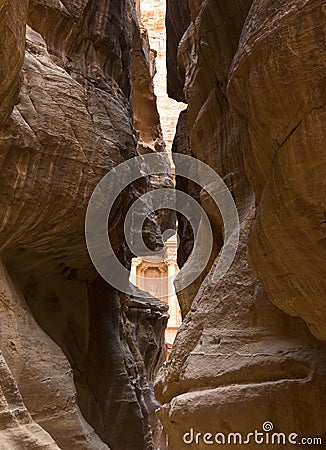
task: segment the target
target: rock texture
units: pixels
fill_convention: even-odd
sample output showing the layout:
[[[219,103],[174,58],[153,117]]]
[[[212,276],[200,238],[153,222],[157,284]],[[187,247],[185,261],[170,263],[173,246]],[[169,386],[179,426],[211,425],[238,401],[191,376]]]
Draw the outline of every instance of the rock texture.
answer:
[[[228,92],[231,102],[248,134],[250,144],[244,153],[246,172],[254,189],[259,207],[258,214],[250,236],[249,253],[250,263],[262,282],[271,300],[288,314],[302,317],[316,337],[326,340],[326,272],[325,257],[326,253],[325,194],[326,155],[324,150],[325,136],[325,104],[326,96],[324,70],[326,60],[322,57],[325,47],[324,35],[325,7],[323,1],[277,2],[267,2],[254,2],[245,26],[233,63]]]
[[[296,433],[301,437],[317,436],[325,440],[325,394],[324,389],[326,374],[325,346],[311,336],[302,320],[289,317],[270,302],[258,279],[253,274],[246,263],[247,239],[253,211],[242,224],[240,245],[233,265],[223,280],[216,285],[212,281],[212,271],[208,274],[193,302],[191,310],[186,316],[177,336],[171,355],[160,372],[156,385],[156,393],[163,406],[158,413],[169,439],[169,450],[192,448],[206,449],[208,444],[203,443],[190,445],[183,442],[183,437],[191,428],[200,433],[241,433],[245,437],[256,430],[263,432],[263,422],[272,421],[275,432]],[[261,448],[252,442],[247,448]],[[292,445],[285,445],[278,448],[292,448]],[[220,446],[225,449],[231,445]]]
[[[325,109],[325,97],[322,53],[324,8],[321,1],[289,1],[265,2],[247,0],[184,2],[169,2],[167,29],[170,42],[170,65],[179,69],[170,71],[170,95],[181,98],[181,88],[189,109],[180,118],[173,151],[188,153],[207,163],[221,175],[233,194],[239,213],[241,228],[240,242],[234,263],[225,277],[214,285],[212,275],[223,240],[223,227],[218,212],[205,192],[197,192],[184,180],[179,180],[179,188],[198,198],[211,220],[217,247],[208,267],[206,279],[199,278],[188,292],[180,298],[185,317],[170,357],[161,370],[156,385],[156,396],[163,404],[159,414],[169,438],[169,449],[208,448],[204,443],[190,445],[183,442],[183,435],[192,428],[201,433],[258,432],[266,420],[273,422],[275,431],[289,433],[293,430],[300,436],[321,436],[326,443],[324,392],[326,376],[325,344],[315,338],[325,339],[325,212],[325,156],[322,150],[324,131],[321,122]],[[186,224],[182,224],[180,262],[184,262],[192,248],[192,237]],[[189,11],[188,24],[178,20],[178,10]],[[253,443],[247,448],[260,448]],[[292,448],[290,444],[279,448]]]
[[[1,382],[0,411],[0,436],[1,448],[8,450],[15,448],[20,449],[40,449],[58,450],[59,448],[48,434],[39,426],[33,421],[24,404],[20,393],[13,377],[2,355],[0,353],[0,370]]]
[[[1,448],[32,448],[145,450],[154,448],[155,433],[161,432],[154,411],[158,406],[152,387],[155,375],[165,356],[164,334],[167,318],[166,305],[149,296],[145,299],[136,294],[126,297],[113,289],[97,276],[86,251],[84,232],[85,211],[92,191],[103,175],[119,163],[139,154],[144,133],[148,133],[146,118],[150,115],[151,129],[146,151],[161,151],[163,146],[146,48],[148,44],[141,33],[134,2],[49,0],[12,1],[1,0],[0,5],[0,25],[2,65],[0,87],[0,164],[1,168],[0,233],[0,308],[1,314],[0,347],[2,352],[0,384],[1,388]],[[134,199],[150,189],[172,183],[168,173],[154,180],[142,179],[127,188],[117,201],[109,221],[109,231],[117,256],[128,268],[132,257],[124,241],[122,224],[127,210]],[[153,214],[146,223],[145,240],[152,249],[161,243],[161,232],[173,222],[170,214]],[[151,101],[149,110],[140,108],[136,100],[147,96]],[[139,75],[143,71],[146,83],[142,84]],[[137,123],[142,123],[143,129],[137,129]]]
[[[141,0],[140,7],[141,20],[148,34],[150,45],[155,55],[155,71],[154,78],[157,101],[164,140],[169,156],[171,153],[171,149],[174,136],[177,119],[180,112],[186,106],[168,97],[167,92],[167,48],[165,24],[166,6],[165,0]]]
[[[177,61],[178,48],[180,40],[190,24],[190,12],[188,2],[184,1],[180,2],[173,0],[167,0],[166,5],[166,27],[167,33],[166,46],[167,56],[166,60],[167,70],[167,88],[169,96],[183,102],[185,101],[184,90],[183,92],[184,78],[185,74],[182,68]]]
[[[135,128],[138,133],[138,149],[141,154],[153,151],[153,149],[157,151],[161,151],[165,148],[165,143],[163,139],[159,115],[157,108],[157,100],[154,91],[153,78],[156,72],[156,60],[154,51],[151,49],[148,35],[148,31],[142,24],[140,29],[135,27],[133,36],[134,40],[134,49],[131,60],[132,68],[132,88],[133,108],[134,124]]]
[[[5,123],[12,111],[12,109],[18,98],[20,78],[20,73],[24,58],[24,52],[25,28],[27,9],[27,2],[18,0],[10,1],[3,0],[0,4],[0,28],[2,32],[0,40],[0,55],[2,63],[0,82],[0,128]]]
[[[6,363],[8,364],[15,379],[27,409],[36,423],[50,434],[55,440],[60,448],[77,448],[81,445],[88,449],[107,449],[84,419],[77,404],[75,387],[71,368],[61,349],[42,331],[31,315],[24,298],[10,278],[2,265],[1,270],[1,345]],[[8,429],[6,434],[10,434]],[[26,416],[30,415],[26,412]]]
[[[184,95],[188,105],[186,122],[184,115],[180,116],[176,139],[173,148],[174,152],[188,154],[199,159],[213,168],[223,179],[226,184],[232,191],[241,217],[245,214],[252,201],[253,194],[245,173],[242,154],[245,144],[241,138],[239,127],[236,123],[235,115],[226,98],[226,88],[228,80],[228,70],[237,47],[243,24],[251,2],[245,2],[241,6],[229,3],[223,6],[219,3],[205,2],[191,12],[193,19],[180,41],[178,51],[178,67],[185,73]],[[222,244],[223,225],[218,211],[203,192],[191,183],[184,180],[177,180],[177,186],[195,198],[199,198],[214,227],[215,243],[209,265],[201,276],[180,297],[184,314],[189,311],[193,299],[204,277],[207,273]],[[183,260],[186,258],[191,248],[191,238],[188,225],[185,231],[181,228],[179,232],[182,244]],[[179,34],[174,30],[176,19],[167,24],[167,31],[172,28],[172,37]],[[231,21],[235,33],[230,35],[229,30]],[[189,8],[196,8],[189,3]],[[226,39],[226,45],[221,45]],[[198,12],[198,21],[195,17]],[[173,90],[168,94],[173,95]],[[169,15],[173,15],[173,9]]]

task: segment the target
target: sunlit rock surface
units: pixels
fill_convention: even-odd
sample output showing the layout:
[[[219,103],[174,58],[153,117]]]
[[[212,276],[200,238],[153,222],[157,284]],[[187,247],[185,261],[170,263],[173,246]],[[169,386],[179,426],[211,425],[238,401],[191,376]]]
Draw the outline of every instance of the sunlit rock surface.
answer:
[[[325,183],[326,167],[325,140],[325,104],[326,96],[323,53],[324,41],[325,6],[323,1],[276,2],[256,2],[253,5],[244,28],[237,52],[233,61],[227,94],[241,120],[242,134],[247,134],[249,143],[244,152],[246,172],[255,191],[257,203],[257,216],[251,232],[249,246],[249,259],[251,265],[261,280],[271,300],[288,314],[302,317],[317,338],[326,340],[326,263]]]
[[[0,435],[1,447],[5,450],[9,450],[13,448],[21,449],[30,448],[34,450],[39,449],[58,450],[59,448],[48,434],[39,426],[33,421],[24,404],[20,393],[13,377],[2,355],[0,355],[0,373],[1,379],[0,412],[1,416],[0,423]]]

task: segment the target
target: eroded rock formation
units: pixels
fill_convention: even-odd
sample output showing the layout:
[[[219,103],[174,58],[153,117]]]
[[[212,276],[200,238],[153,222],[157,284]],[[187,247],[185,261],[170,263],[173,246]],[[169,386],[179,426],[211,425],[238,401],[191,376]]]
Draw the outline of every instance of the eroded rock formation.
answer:
[[[32,449],[40,449],[58,450],[59,448],[48,434],[39,426],[33,421],[24,404],[12,374],[2,355],[0,355],[1,396],[0,399],[1,410],[0,429],[0,435],[1,447],[5,450],[9,450],[14,448],[21,449],[31,448]]]
[[[186,106],[168,97],[167,92],[167,50],[165,22],[166,8],[166,0],[141,0],[140,9],[142,22],[147,30],[152,50],[156,54],[155,61],[156,71],[154,80],[155,86],[155,91],[157,98],[157,104],[160,114],[160,119],[164,140],[167,150],[170,155],[173,140],[175,132],[176,123],[180,112]]]
[[[324,41],[325,6],[322,1],[274,2],[254,2],[244,28],[237,52],[234,58],[229,83],[228,96],[241,122],[242,134],[248,133],[249,144],[244,153],[246,172],[254,189],[259,209],[250,237],[249,250],[250,263],[262,282],[271,300],[288,314],[302,317],[317,338],[326,340],[326,293],[325,236],[326,232],[325,217],[325,174],[326,170],[325,139],[325,100],[326,96],[324,72],[325,62],[323,57]]]
[[[163,404],[159,414],[169,438],[169,449],[208,448],[202,438],[192,446],[183,442],[183,435],[192,428],[201,433],[249,432],[261,429],[266,420],[273,422],[276,431],[287,433],[294,431],[300,436],[321,436],[326,443],[325,391],[326,373],[325,344],[315,338],[325,339],[326,310],[325,305],[325,153],[322,148],[326,133],[321,124],[325,113],[325,94],[321,53],[325,10],[322,1],[279,1],[241,0],[196,2],[195,1],[168,2],[167,26],[170,70],[169,94],[188,103],[187,112],[180,117],[174,151],[187,153],[207,163],[222,177],[232,193],[238,208],[241,226],[240,242],[235,260],[227,275],[216,284],[212,279],[223,237],[223,228],[219,213],[204,190],[200,192],[184,180],[179,180],[179,187],[199,199],[211,220],[216,244],[204,281],[200,278],[180,298],[185,317],[170,357],[160,372],[156,386],[157,397]],[[182,250],[179,261],[184,262],[192,248],[192,236],[186,222],[179,231]],[[260,448],[252,442],[247,448]],[[279,448],[292,448],[289,443]],[[177,16],[183,10],[182,20]]]
[[[167,306],[149,296],[145,299],[137,294],[125,296],[110,287],[96,274],[87,253],[84,235],[85,212],[91,193],[103,175],[116,165],[139,154],[145,141],[147,152],[164,150],[152,81],[152,71],[146,48],[148,44],[141,32],[134,2],[49,0],[14,1],[0,0],[0,31],[2,64],[0,86],[0,159],[1,163],[0,242],[1,260],[0,279],[1,415],[0,448],[32,448],[144,450],[153,448],[154,435],[159,428],[154,412],[158,406],[152,387],[155,375],[164,358],[164,331],[167,320]],[[127,210],[133,200],[156,186],[172,185],[168,173],[154,180],[142,179],[125,189],[115,204],[108,224],[114,250],[122,262],[129,268],[131,255],[124,241],[122,224]],[[168,214],[150,215],[144,234],[147,243],[151,248],[162,245],[160,233],[174,221]],[[145,98],[148,109],[138,104]]]

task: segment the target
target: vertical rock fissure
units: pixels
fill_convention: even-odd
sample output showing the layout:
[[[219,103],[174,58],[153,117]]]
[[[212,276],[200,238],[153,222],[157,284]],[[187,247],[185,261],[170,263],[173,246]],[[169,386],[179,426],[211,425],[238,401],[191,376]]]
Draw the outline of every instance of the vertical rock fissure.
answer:
[[[146,51],[153,80],[153,87],[150,98],[155,98],[155,110],[149,108],[147,91],[143,91],[139,86],[144,85],[143,75],[138,72],[134,75],[134,100],[136,121],[135,125],[139,135],[138,148],[141,153],[146,154],[152,146],[157,151],[166,150],[169,156],[170,168],[173,181],[174,175],[174,166],[172,158],[172,143],[179,112],[184,109],[185,105],[170,98],[167,93],[166,50],[166,34],[165,23],[166,7],[165,0],[140,0],[137,9],[141,24],[141,28],[146,44]],[[180,310],[176,295],[172,292],[166,295],[165,291],[169,290],[168,284],[173,285],[172,279],[179,270],[176,259],[177,240],[174,232],[175,224],[170,221],[171,228],[170,237],[165,243],[164,253],[160,256],[154,257],[148,257],[140,255],[132,262],[132,275],[131,279],[140,288],[167,302],[169,306],[169,319],[166,334],[166,341],[170,351],[178,328],[181,322]],[[153,129],[153,122],[156,118],[159,125],[159,132],[154,129],[154,136],[158,136],[152,145],[149,131]],[[138,86],[143,95],[137,95],[135,86]],[[157,187],[157,179],[153,179],[153,185]],[[174,188],[172,181],[170,187]]]

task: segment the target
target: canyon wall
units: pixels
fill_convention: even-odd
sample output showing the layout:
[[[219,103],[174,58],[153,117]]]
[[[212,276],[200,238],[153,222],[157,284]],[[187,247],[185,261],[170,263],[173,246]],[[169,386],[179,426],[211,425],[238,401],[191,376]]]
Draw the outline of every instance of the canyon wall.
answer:
[[[154,440],[159,439],[160,426],[154,412],[158,405],[153,393],[153,380],[165,356],[164,332],[167,321],[167,305],[149,296],[145,298],[136,290],[133,295],[120,294],[96,274],[87,252],[84,234],[85,211],[92,191],[103,176],[120,163],[142,153],[165,150],[152,82],[153,70],[146,33],[140,28],[134,1],[40,0],[0,0],[1,57],[2,61],[0,88],[0,163],[1,167],[0,236],[0,305],[1,317],[0,340],[1,357],[0,364],[0,449],[99,449],[135,450],[154,449]],[[109,231],[113,247],[121,262],[129,269],[132,256],[123,237],[123,221],[130,204],[142,194],[158,186],[171,186],[168,161],[165,174],[153,180],[142,178],[125,189],[116,202],[109,221]],[[145,241],[151,249],[162,245],[161,233],[174,222],[167,213],[150,216],[144,231]]]
[[[177,186],[198,200],[209,216],[213,229],[215,246],[209,264],[194,284],[179,294],[184,320],[169,358],[160,371],[156,384],[156,396],[162,404],[159,414],[168,435],[170,450],[207,447],[203,440],[203,434],[263,431],[263,422],[271,421],[276,432],[295,433],[300,437],[319,436],[326,442],[325,389],[326,378],[325,333],[326,316],[325,251],[325,187],[326,162],[323,144],[325,140],[325,91],[323,58],[325,9],[322,1],[258,0],[203,1],[169,0],[167,4],[168,85],[169,95],[188,104],[187,110],[180,115],[173,151],[193,156],[208,164],[221,176],[233,195],[240,218],[240,241],[233,264],[222,280],[214,282],[213,275],[223,243],[223,225],[218,209],[206,191],[184,179],[177,179]],[[192,250],[193,238],[188,221],[179,221],[180,252],[179,263],[183,265]],[[182,437],[192,429],[202,434],[197,443],[187,434],[188,444]],[[270,448],[267,444],[260,446],[252,441],[248,448]],[[288,442],[277,448],[293,448]],[[188,270],[197,270],[195,262]]]
[[[166,56],[166,33],[165,26],[166,4],[165,0],[141,0],[140,7],[141,20],[143,25],[148,33],[149,38],[152,51],[155,55],[155,72],[154,74],[155,90],[164,140],[167,150],[170,155],[177,120],[179,112],[186,106],[168,97],[167,92],[167,79]]]

